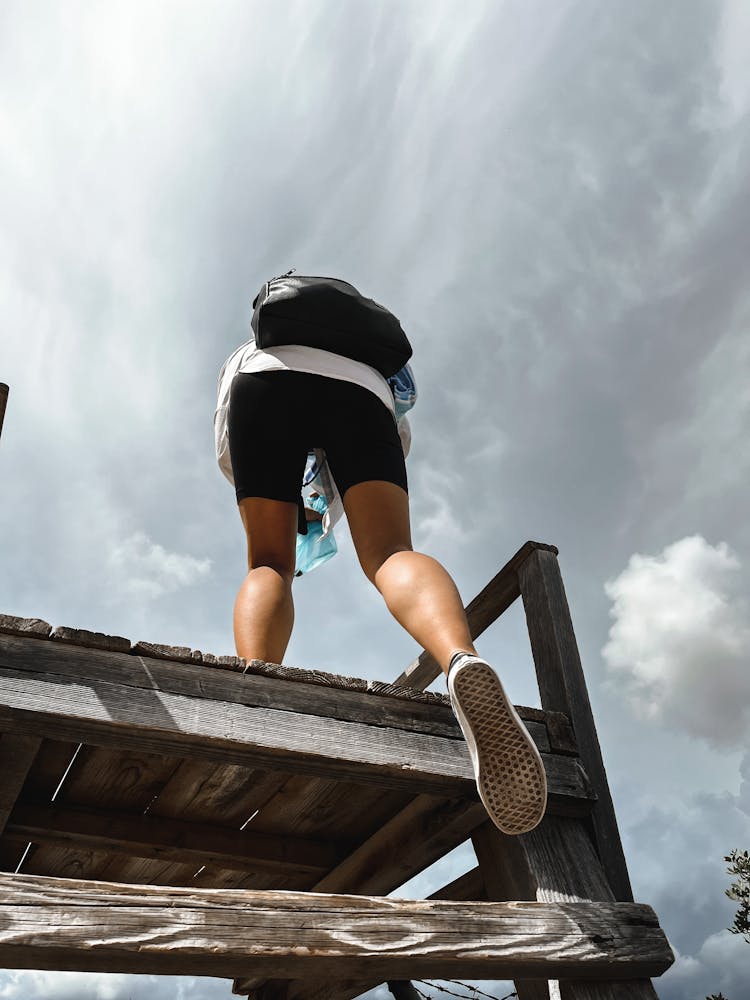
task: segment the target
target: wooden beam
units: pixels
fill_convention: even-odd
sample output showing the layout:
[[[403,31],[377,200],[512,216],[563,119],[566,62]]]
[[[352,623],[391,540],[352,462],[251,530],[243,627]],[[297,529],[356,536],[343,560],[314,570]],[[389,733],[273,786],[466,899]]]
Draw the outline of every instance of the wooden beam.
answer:
[[[260,981],[240,980],[236,981],[232,992],[241,995],[252,993],[254,1000],[350,1000],[380,985],[380,980],[373,979],[366,981],[353,982],[341,981],[311,985],[309,980],[301,981],[279,980],[264,984]],[[487,899],[480,868],[476,867],[431,894],[428,898],[436,900],[466,900],[479,901]]]
[[[377,725],[461,739],[461,732],[447,698],[381,684],[391,692],[397,691],[398,696],[318,684],[303,679],[309,672],[286,667],[283,679],[254,673],[242,674],[174,660],[150,658],[116,650],[89,647],[49,640],[45,633],[33,631],[40,623],[33,619],[13,619],[17,632],[3,632],[0,620],[0,666],[66,678],[70,681],[96,679],[151,691],[318,716],[322,718],[370,724],[377,715]],[[541,750],[577,755],[567,720],[559,713],[546,713],[537,708],[515,706]],[[72,630],[55,629],[55,634]],[[337,675],[325,675],[336,681]]]
[[[388,980],[387,986],[395,1000],[421,1000],[420,995],[409,980]]]
[[[472,839],[489,898],[493,900],[523,900],[574,902],[591,901],[614,903],[613,894],[583,821],[547,815],[539,826],[529,833],[514,838],[501,833],[489,822],[473,832]],[[557,982],[550,991],[546,981],[535,980],[527,981],[526,977],[514,976],[520,1000],[552,1000],[559,995]],[[593,993],[577,994],[575,982],[567,982],[565,986],[564,1000],[608,1000],[611,996],[606,987],[598,983]],[[629,1000],[656,1000],[656,994],[648,978],[644,977],[631,982]],[[554,980],[561,977],[548,976],[544,979]]]
[[[0,874],[0,966],[7,968],[223,976],[249,966],[275,978],[377,976],[387,980],[413,976],[503,978],[521,972],[537,976],[626,979],[662,973],[670,964],[672,954],[651,908],[636,904],[593,904],[479,903],[399,900],[289,892],[172,889]]]
[[[381,827],[366,841],[313,887],[310,891],[332,893],[363,893],[369,895],[388,895],[450,851],[468,839],[472,831],[486,822],[486,813],[480,803],[470,804],[463,800],[439,801],[427,795],[417,797]],[[279,988],[277,983],[266,984],[264,978],[246,971],[234,983],[233,992],[242,995],[261,990],[264,1000],[273,1000]],[[309,985],[307,980],[300,984],[286,984],[282,991],[290,1000],[296,990],[306,991]],[[353,997],[383,981],[379,980],[359,988],[361,983],[358,979],[351,987]],[[337,996],[346,994],[348,984],[338,983]]]
[[[455,735],[456,726],[449,703],[441,703],[432,695],[417,694],[417,698],[409,697],[410,692],[397,690],[397,696],[338,687],[334,684],[316,684],[304,679],[310,672],[291,668],[276,668],[285,672],[281,678],[251,672],[243,673],[197,664],[57,641],[35,633],[26,635],[4,632],[0,627],[0,666],[61,676],[70,680],[94,678],[143,689],[191,697],[301,713],[352,722],[369,722],[376,712],[382,725],[439,735]],[[329,679],[345,682],[352,679],[326,675]],[[55,634],[71,630],[55,629]]]
[[[431,894],[428,898],[435,899],[470,900],[476,901],[488,900],[483,878],[479,867],[477,866]]]
[[[207,865],[247,872],[263,871],[287,875],[301,873],[323,874],[335,866],[348,851],[346,845],[318,840],[266,834],[199,823],[112,811],[75,808],[67,806],[45,806],[17,804],[6,827],[6,836],[20,838],[24,841],[100,851],[181,864]]]
[[[31,735],[0,733],[0,774],[3,778],[0,782],[0,836],[3,832],[9,816],[13,808],[42,742],[41,736]]]
[[[472,639],[476,639],[510,607],[520,594],[517,572],[520,565],[536,550],[546,551],[556,554],[558,550],[555,547],[532,541],[527,541],[482,590],[465,608]],[[441,670],[434,658],[424,650],[417,659],[413,661],[395,681],[395,685],[424,689],[441,674]]]
[[[536,550],[519,567],[519,579],[543,709],[564,712],[571,720],[582,762],[591,781],[598,800],[592,816],[598,849],[616,900],[631,901],[633,896],[602,755],[558,561],[554,552]]]
[[[0,639],[0,731],[21,735],[31,732],[38,736],[170,756],[217,760],[226,763],[367,783],[410,792],[476,799],[476,791],[469,754],[457,728],[451,737],[397,728],[397,719],[390,715],[385,725],[379,714],[381,698],[373,698],[368,722],[343,721],[323,714],[325,707],[339,704],[346,692],[323,687],[307,690],[316,713],[296,712],[193,694],[177,694],[156,684],[155,672],[163,668],[130,655],[60,646],[50,642],[2,635]],[[548,753],[550,796],[577,800],[586,809],[592,797],[575,759]],[[256,678],[244,677],[244,701],[252,701]],[[175,664],[189,672],[200,668]],[[215,671],[221,678],[240,679]],[[183,682],[165,679],[165,684]]]
[[[431,796],[418,796],[313,887],[314,892],[359,893],[371,895],[383,895],[392,892],[457,846],[467,840],[473,830],[486,821],[486,813],[480,803],[469,805],[463,800],[436,802]]]

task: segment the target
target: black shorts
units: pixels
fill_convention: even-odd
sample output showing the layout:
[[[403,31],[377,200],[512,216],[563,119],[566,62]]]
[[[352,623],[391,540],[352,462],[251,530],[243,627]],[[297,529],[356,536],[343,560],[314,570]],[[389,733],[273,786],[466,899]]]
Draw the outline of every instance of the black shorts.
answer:
[[[393,414],[373,392],[359,385],[335,378],[301,372],[284,370],[237,374],[231,387],[228,421],[229,447],[238,503],[247,496],[299,503],[308,451],[317,447],[325,450],[329,468],[341,496],[352,486],[363,481],[380,480],[391,482],[408,491],[404,455]]]

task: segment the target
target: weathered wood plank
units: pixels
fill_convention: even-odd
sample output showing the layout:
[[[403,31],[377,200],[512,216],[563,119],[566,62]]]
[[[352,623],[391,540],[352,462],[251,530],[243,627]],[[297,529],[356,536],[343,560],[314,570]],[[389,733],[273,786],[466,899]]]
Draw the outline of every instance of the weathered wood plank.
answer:
[[[184,760],[149,808],[149,816],[194,823],[206,823],[236,830],[246,827],[251,817],[254,831],[257,814],[286,787],[291,778],[285,774],[195,760]],[[183,864],[164,865],[151,861],[120,857],[113,860],[98,877],[108,881],[169,885],[194,885],[201,887],[275,888],[276,884],[270,875],[241,873],[236,870],[219,868],[213,865],[191,865],[188,872]],[[287,888],[305,888],[294,877]],[[282,831],[284,835],[297,833],[290,829]],[[280,831],[271,831],[278,836]]]
[[[419,796],[389,821],[380,827],[377,832],[312,888],[316,891],[335,892],[363,892],[372,894],[391,893],[445,854],[465,841],[476,828],[486,822],[486,814],[480,804],[468,807],[463,800],[438,802],[429,796]],[[245,974],[234,983],[234,992],[243,995],[263,987],[263,999],[267,1000],[262,980]],[[299,990],[305,993],[306,983],[296,988],[289,987],[285,992],[293,1000]],[[350,998],[371,987],[358,988],[361,984],[358,980],[351,988]],[[344,1000],[348,989],[341,983],[335,996]],[[275,985],[269,995],[274,993]]]
[[[82,745],[57,792],[54,805],[59,808],[65,806],[114,810],[119,813],[142,815],[179,763],[178,759],[143,752],[142,747],[125,752]],[[101,844],[98,849],[92,844],[86,845],[72,841],[41,839],[35,842],[35,852],[26,859],[22,870],[28,874],[100,879],[111,855]],[[30,795],[18,804],[49,805],[49,801]]]
[[[0,836],[5,828],[8,818],[22,788],[42,743],[41,736],[31,735],[0,733],[0,774],[3,778],[0,782]]]
[[[531,541],[527,541],[482,590],[465,608],[471,636],[475,639],[510,607],[520,594],[517,572],[518,568],[534,550],[548,551],[556,554],[558,550],[553,546]],[[417,659],[410,664],[393,684],[423,689],[440,676],[441,669],[432,656],[424,650]]]
[[[352,690],[338,689],[300,681],[209,669],[193,663],[150,659],[102,648],[88,648],[0,633],[0,665],[17,670],[27,670],[84,682],[94,680],[153,691],[299,713],[413,731],[453,737],[460,737],[460,730],[446,697],[431,695],[431,701],[423,702]],[[548,722],[546,713],[517,705],[519,713],[540,741],[549,741],[542,729]],[[557,718],[549,721],[552,729],[561,723]],[[539,749],[550,750],[549,744]]]
[[[436,801],[430,796],[418,796],[397,815],[313,886],[315,892],[354,892],[368,894],[385,894],[393,891],[468,838],[472,831],[486,821],[486,813],[480,803],[468,805],[463,800]]]
[[[310,888],[316,892],[385,895],[397,889],[455,847],[466,841],[473,830],[486,822],[486,813],[480,803],[468,805],[462,800],[440,802],[429,796],[419,796],[377,830],[371,837],[327,875]],[[246,971],[235,981],[233,991],[241,995],[263,988],[263,997],[274,993],[275,984],[264,984],[263,978]],[[374,982],[359,989],[360,979],[352,985],[351,998],[379,983]],[[307,987],[305,982],[299,986],[289,985],[283,990],[291,996],[298,990]],[[340,982],[336,992],[343,997],[348,987]]]
[[[209,864],[241,871],[269,871],[279,873],[323,873],[331,869],[347,851],[347,845],[329,841],[267,835],[248,830],[231,830],[202,823],[191,823],[112,811],[53,806],[16,805],[6,828],[6,835],[40,843],[60,844],[97,851],[114,852],[158,860],[190,864],[196,867]]]
[[[255,767],[310,774],[447,797],[476,796],[469,754],[462,740],[380,726],[375,708],[371,725],[298,713],[184,696],[107,680],[98,676],[61,677],[56,674],[4,667],[0,669],[0,731],[23,733],[32,731],[42,736],[172,756],[192,756]],[[581,789],[581,775],[574,758],[545,755],[551,766],[549,782],[551,794],[588,800],[590,791]],[[322,688],[318,691],[329,694],[331,689]]]
[[[95,681],[84,683],[62,682],[57,677],[2,669],[0,675],[0,729],[16,734],[32,730],[44,736],[60,739],[78,739],[88,744],[176,756],[193,756],[241,764],[373,782],[389,787],[443,794],[474,794],[469,755],[457,740],[279,711],[198,699]]]
[[[409,901],[299,893],[173,889],[0,875],[0,963],[3,967],[187,975],[223,975],[251,964],[257,971],[279,978],[309,976],[407,978],[411,976],[502,978],[520,971],[560,978],[572,974],[582,979],[609,977],[622,980],[645,975],[658,975],[670,965],[671,952],[651,908],[640,904],[602,904],[474,903],[443,901]]]
[[[496,900],[517,900],[522,899],[555,902],[599,901],[612,904],[614,897],[584,821],[547,815],[536,829],[519,837],[509,837],[501,833],[489,822],[473,832],[472,839],[489,898]],[[520,1000],[552,1000],[560,994],[558,983],[524,982],[525,978],[515,977]],[[633,980],[629,1000],[657,1000],[654,988],[647,978]],[[566,1000],[582,1000],[568,982]],[[595,992],[585,1000],[606,1000],[610,995],[604,990],[600,996]]]
[[[311,984],[309,980],[301,981],[278,980],[263,984],[259,980],[255,981],[246,980],[236,982],[232,992],[236,994],[245,995],[251,991],[255,1000],[318,1000],[351,1000],[365,992],[380,985],[380,980],[374,980],[355,982],[339,981],[332,983],[328,981],[318,984]],[[481,901],[487,898],[480,870],[477,866],[427,897],[436,900],[466,900]]]
[[[250,768],[207,761],[183,759],[156,796],[148,804],[147,815],[155,819],[161,818],[189,823],[201,823],[236,831],[245,826],[249,818],[284,786],[289,776],[277,772],[257,771]],[[199,883],[205,887],[242,886],[248,880],[247,888],[275,888],[272,876],[259,874],[256,879],[249,873],[190,863],[169,862],[110,853],[106,862],[93,877],[102,881],[183,886],[195,884],[196,872],[201,871]],[[303,888],[293,880],[288,888]],[[210,881],[212,872],[216,881]]]
[[[43,740],[30,770],[17,801],[50,802],[71,761],[78,751],[78,744],[55,741]],[[35,873],[28,868],[29,863],[36,853],[36,846],[32,844],[27,854],[26,845],[0,836],[0,870],[14,873],[23,859],[23,870]]]
[[[592,817],[598,847],[608,879],[617,900],[630,901],[633,896],[603,760],[559,565],[554,552],[536,550],[519,567],[518,574],[543,708],[565,713],[572,721],[580,755],[598,798]]]
[[[21,618],[0,613],[0,633],[5,633],[20,636],[27,638],[32,636],[41,639],[45,639],[51,634],[52,628],[50,624],[40,619],[32,618]]]

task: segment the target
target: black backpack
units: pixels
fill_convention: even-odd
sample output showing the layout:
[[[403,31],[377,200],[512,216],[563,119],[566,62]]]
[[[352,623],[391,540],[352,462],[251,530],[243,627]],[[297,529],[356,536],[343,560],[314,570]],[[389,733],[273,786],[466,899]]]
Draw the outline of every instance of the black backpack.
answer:
[[[387,378],[399,371],[412,357],[412,348],[397,318],[377,302],[362,296],[354,286],[343,280],[327,277],[297,276],[290,272],[265,283],[253,302],[254,311],[251,323],[257,346],[263,348],[287,345],[298,345],[318,348],[362,362],[374,368]]]

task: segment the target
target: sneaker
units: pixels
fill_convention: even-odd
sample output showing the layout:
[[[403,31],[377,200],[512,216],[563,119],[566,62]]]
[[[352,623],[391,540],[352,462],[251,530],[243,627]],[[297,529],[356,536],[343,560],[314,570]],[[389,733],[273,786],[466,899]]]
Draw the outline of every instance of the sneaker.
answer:
[[[547,798],[546,774],[539,751],[504,690],[499,678],[490,665],[478,657],[467,653],[459,653],[452,658],[447,680],[450,699],[470,752],[479,795],[492,821],[503,833],[514,835],[528,832],[537,826],[544,816]]]

